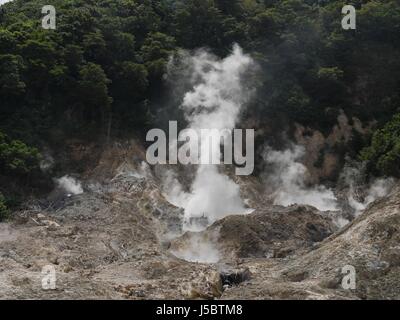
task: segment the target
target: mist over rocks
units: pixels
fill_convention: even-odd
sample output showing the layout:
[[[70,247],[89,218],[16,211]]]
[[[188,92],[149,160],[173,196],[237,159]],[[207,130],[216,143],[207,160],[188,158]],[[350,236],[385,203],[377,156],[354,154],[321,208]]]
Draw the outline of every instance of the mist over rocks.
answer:
[[[214,243],[214,247],[220,252],[218,261],[233,260],[240,258],[282,258],[294,254],[301,249],[310,249],[316,243],[320,242],[334,233],[338,228],[328,216],[311,207],[295,205],[287,208],[278,206],[274,206],[267,209],[258,210],[248,215],[232,215],[224,218],[216,222],[204,231],[196,233],[187,232],[172,243],[172,250],[180,250],[188,246],[194,241],[197,243]]]
[[[265,175],[266,190],[272,193],[274,204],[279,205],[288,206],[296,204],[311,205],[322,211],[334,211],[338,209],[337,199],[333,191],[322,185],[313,185],[307,184],[307,180],[309,173],[308,169],[300,162],[300,158],[304,157],[305,153],[305,149],[300,146],[293,145],[284,151],[277,151],[267,148],[264,152],[264,157],[266,162],[270,167],[270,173]]]

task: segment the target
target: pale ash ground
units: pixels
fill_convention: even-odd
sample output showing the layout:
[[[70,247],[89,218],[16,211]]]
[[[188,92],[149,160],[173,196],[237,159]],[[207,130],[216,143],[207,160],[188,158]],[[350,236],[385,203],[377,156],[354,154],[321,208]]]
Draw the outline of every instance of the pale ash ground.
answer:
[[[262,194],[258,194],[257,182],[252,180],[241,181],[241,185],[260,205],[252,215],[226,217],[195,237],[214,241],[221,256],[221,262],[212,264],[192,263],[176,258],[172,253],[186,250],[194,235],[186,234],[170,242],[167,238],[171,231],[179,232],[182,211],[167,202],[160,191],[158,178],[131,173],[139,171],[141,150],[134,145],[128,146],[115,146],[101,153],[94,169],[89,170],[82,179],[88,189],[81,195],[65,198],[56,193],[49,196],[48,203],[19,213],[13,222],[0,224],[0,299],[186,299],[191,298],[216,299],[400,299],[400,190],[396,188],[389,197],[377,201],[370,205],[364,213],[342,230],[338,230],[326,215],[311,207],[295,206],[288,208],[270,206],[262,203]],[[357,270],[357,290],[347,291],[341,288],[341,267],[352,264]],[[41,288],[42,267],[49,264],[55,266],[57,273],[57,290],[46,291]],[[92,155],[93,151],[86,147],[87,154]]]

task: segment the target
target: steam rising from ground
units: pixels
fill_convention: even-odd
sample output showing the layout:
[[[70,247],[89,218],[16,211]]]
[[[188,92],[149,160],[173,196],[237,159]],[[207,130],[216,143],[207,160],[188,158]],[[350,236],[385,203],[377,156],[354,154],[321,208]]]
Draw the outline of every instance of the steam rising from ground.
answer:
[[[361,181],[364,174],[361,169],[354,168],[350,167],[346,167],[343,172],[344,177],[349,189],[347,200],[351,208],[353,208],[356,216],[360,215],[367,207],[367,206],[375,201],[380,198],[384,197],[388,195],[392,189],[395,183],[395,178],[381,178],[373,180],[366,186]]]
[[[169,170],[164,173],[163,179],[163,183],[164,195],[168,202],[178,207],[183,208],[187,205],[191,194],[185,192],[182,187],[176,176],[175,171]]]
[[[192,71],[191,79],[192,89],[184,95],[181,107],[188,122],[188,128],[198,131],[202,129],[233,130],[240,114],[242,107],[248,99],[249,95],[242,85],[242,75],[253,66],[253,61],[249,56],[244,54],[239,46],[235,44],[232,54],[221,60],[203,50],[197,51],[193,56],[187,57],[188,68]],[[217,165],[199,165],[192,185],[190,194],[183,192],[181,187],[175,182],[175,187],[168,186],[168,197],[172,203],[179,205],[185,209],[185,222],[191,221],[195,218],[206,218],[211,223],[228,215],[235,214],[243,214],[247,212],[240,196],[239,186],[234,183],[229,177],[219,172]],[[209,150],[201,144],[200,152],[201,156],[214,157],[220,156],[220,145],[213,145]],[[195,140],[187,143],[197,143]],[[210,135],[214,139],[220,138]],[[190,228],[191,222],[186,227]]]
[[[74,195],[78,195],[83,193],[83,189],[81,183],[77,180],[74,178],[67,175],[61,178],[57,179],[56,179],[58,186],[65,190],[68,194]]]
[[[308,169],[300,162],[300,158],[304,155],[305,149],[300,146],[294,146],[284,151],[275,151],[268,148],[265,153],[264,157],[267,163],[271,166],[272,172],[267,179],[268,187],[273,191],[274,204],[278,205],[289,206],[295,204],[300,204],[313,206],[322,211],[333,211],[338,209],[337,200],[333,192],[325,187],[320,185],[309,187],[306,184]]]
[[[220,255],[218,250],[215,244],[215,239],[205,239],[201,234],[191,233],[184,247],[172,252],[175,256],[181,259],[192,262],[203,263],[217,263],[220,259]]]

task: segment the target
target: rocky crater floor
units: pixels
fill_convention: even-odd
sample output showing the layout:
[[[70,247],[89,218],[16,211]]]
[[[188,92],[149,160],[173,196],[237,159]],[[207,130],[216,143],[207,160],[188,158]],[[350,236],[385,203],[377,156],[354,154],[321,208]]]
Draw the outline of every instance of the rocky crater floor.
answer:
[[[183,232],[182,227],[182,210],[169,203],[164,196],[159,181],[149,168],[142,164],[143,154],[134,148],[113,147],[103,153],[95,166],[82,177],[83,193],[72,195],[58,188],[45,199],[35,202],[15,213],[11,221],[0,224],[0,299],[400,299],[400,187],[395,188],[389,196],[373,202],[363,213],[344,228],[338,228],[329,212],[321,212],[310,206],[283,207],[264,204],[248,215],[232,215],[214,223],[202,232]],[[342,285],[342,269],[350,264],[356,270],[356,289],[347,291]],[[42,289],[43,266],[53,266],[56,271],[56,288],[52,290]],[[201,251],[215,258],[196,262],[196,256]]]

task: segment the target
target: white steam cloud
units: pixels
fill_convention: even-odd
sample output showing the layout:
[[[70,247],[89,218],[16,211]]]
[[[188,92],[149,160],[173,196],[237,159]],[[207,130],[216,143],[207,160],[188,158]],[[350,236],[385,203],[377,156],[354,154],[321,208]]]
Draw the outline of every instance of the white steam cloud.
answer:
[[[83,189],[81,183],[77,180],[74,178],[67,175],[56,180],[58,185],[58,186],[65,190],[68,194],[74,195],[78,195],[83,193]]]
[[[216,263],[221,259],[220,254],[218,249],[215,244],[216,241],[213,239],[206,239],[200,234],[193,233],[189,235],[189,238],[182,248],[179,248],[179,250],[172,250],[171,252],[177,257],[184,260],[192,262],[201,263]]]
[[[163,186],[164,194],[163,194],[167,201],[176,206],[182,208],[186,206],[189,200],[190,194],[185,192],[182,187],[176,176],[175,172],[171,170],[166,170],[162,178],[163,180]]]
[[[294,146],[284,151],[275,151],[268,148],[265,153],[265,160],[272,168],[272,174],[267,177],[268,188],[275,190],[272,195],[276,205],[289,206],[295,204],[309,205],[313,206],[321,211],[334,211],[338,209],[337,200],[333,192],[325,187],[320,185],[309,187],[306,184],[308,170],[299,160],[304,155],[305,151],[303,147],[299,146]]]
[[[4,4],[11,1],[13,0],[0,0],[0,5]]]
[[[382,198],[388,195],[392,189],[394,185],[395,180],[392,178],[380,178],[372,182],[366,192],[366,196],[365,196],[363,201],[357,201],[356,198],[354,189],[353,185],[350,185],[350,189],[348,197],[348,201],[350,206],[355,210],[355,215],[357,216],[361,214],[368,206],[370,204],[377,200],[377,199]]]
[[[387,196],[393,188],[395,183],[395,179],[390,177],[386,178],[379,178],[371,180],[369,183],[365,181],[367,177],[365,164],[359,163],[354,163],[352,164],[347,164],[344,168],[341,174],[341,179],[347,189],[347,200],[348,204],[353,210],[354,215],[357,216],[361,214],[369,205],[380,198]]]
[[[253,60],[247,55],[245,55],[239,46],[235,44],[232,54],[222,60],[202,50],[187,59],[192,73],[192,90],[185,94],[181,107],[189,124],[188,128],[198,131],[204,129],[230,130],[234,129],[239,117],[242,107],[249,97],[248,91],[242,87],[242,75],[254,65]],[[229,177],[221,173],[216,165],[199,165],[190,192],[185,194],[179,187],[169,188],[168,195],[172,202],[177,204],[185,209],[185,221],[193,221],[193,218],[207,218],[209,224],[228,215],[248,213],[240,196],[239,186],[234,183]],[[220,156],[220,146],[214,143],[210,149],[204,147],[208,144],[201,144],[200,155],[212,158]],[[197,143],[191,141],[187,143]]]

